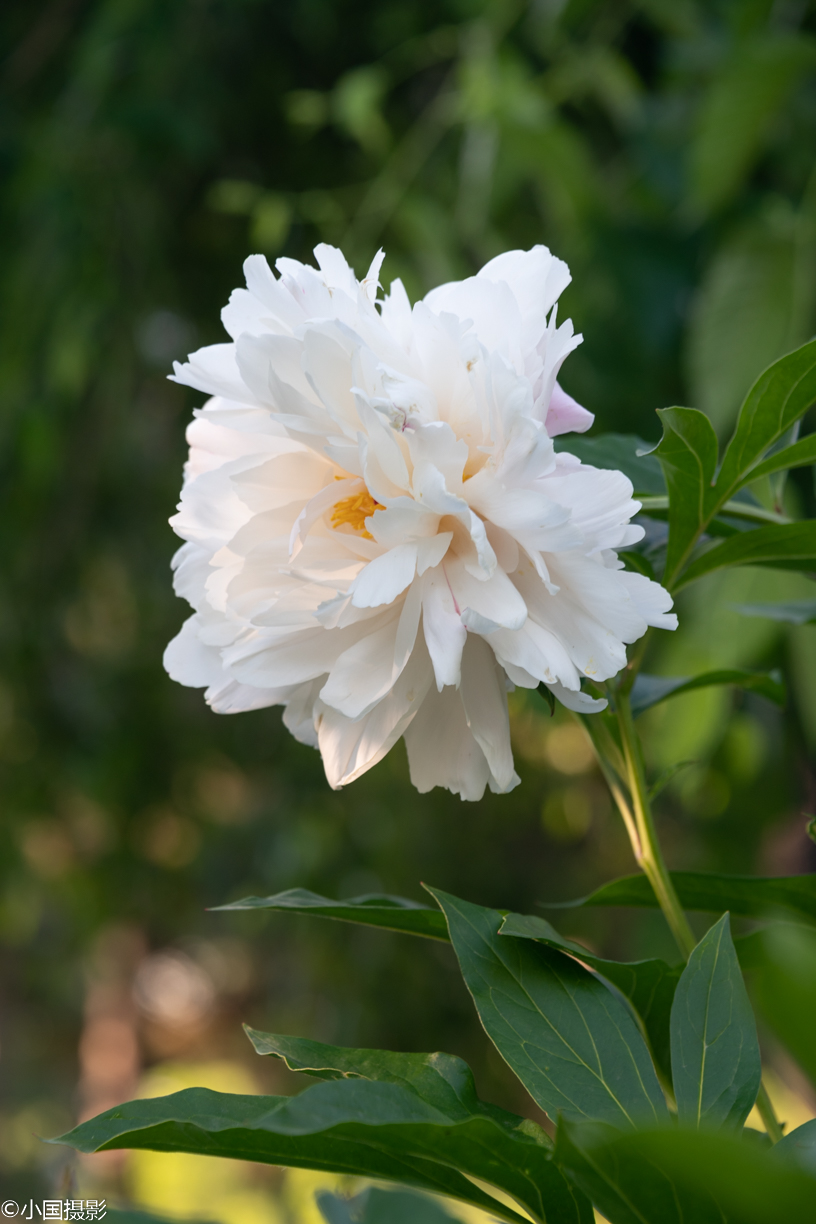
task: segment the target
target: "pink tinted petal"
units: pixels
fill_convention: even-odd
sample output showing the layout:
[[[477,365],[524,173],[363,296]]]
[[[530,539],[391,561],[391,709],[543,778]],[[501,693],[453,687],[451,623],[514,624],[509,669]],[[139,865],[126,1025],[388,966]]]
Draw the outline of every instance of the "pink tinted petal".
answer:
[[[556,381],[545,420],[545,427],[550,438],[569,432],[583,433],[589,429],[594,421],[594,415],[577,403]]]

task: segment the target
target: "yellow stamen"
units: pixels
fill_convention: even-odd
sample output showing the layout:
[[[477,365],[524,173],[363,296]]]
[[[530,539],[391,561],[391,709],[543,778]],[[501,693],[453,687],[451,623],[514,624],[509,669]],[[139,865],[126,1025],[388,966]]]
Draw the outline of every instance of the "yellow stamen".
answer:
[[[360,533],[365,539],[373,539],[372,535],[365,529],[365,520],[378,510],[383,509],[382,505],[375,500],[367,490],[338,501],[333,508],[331,518],[331,526],[336,529],[345,524],[351,526],[353,530]]]

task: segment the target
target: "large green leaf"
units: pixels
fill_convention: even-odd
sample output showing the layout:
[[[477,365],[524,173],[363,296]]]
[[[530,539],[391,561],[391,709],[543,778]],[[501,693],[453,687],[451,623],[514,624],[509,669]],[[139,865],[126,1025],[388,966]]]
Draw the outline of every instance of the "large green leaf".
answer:
[[[459,1224],[457,1217],[451,1216],[440,1203],[424,1195],[408,1191],[389,1191],[376,1187],[371,1187],[351,1199],[325,1191],[315,1194],[317,1206],[327,1224]]]
[[[787,877],[751,877],[692,872],[671,872],[671,878],[682,905],[685,909],[719,913],[729,909],[732,913],[754,917],[763,917],[778,909],[790,911],[800,918],[816,924],[816,873]],[[638,874],[621,878],[603,886],[588,896],[572,902],[555,904],[547,903],[547,908],[567,908],[589,906],[628,906],[658,908],[658,901],[646,876]]]
[[[443,909],[462,973],[486,1032],[538,1105],[554,1119],[558,1114],[571,1119],[597,1119],[628,1127],[643,1119],[658,1119],[666,1115],[665,1102],[644,1040],[626,1006],[590,972],[556,949],[498,935],[504,919],[500,912],[467,903],[438,890],[428,889]]]
[[[677,985],[671,1012],[671,1043],[673,1082],[679,1120],[698,1127],[709,1126],[741,1129],[756,1099],[761,1079],[761,1060],[755,1022],[731,936],[729,916],[727,912],[707,933],[693,951]]]
[[[628,999],[644,1025],[654,1057],[667,1081],[671,1083],[670,1038],[670,1014],[674,992],[682,970],[680,965],[670,965],[659,958],[632,962],[618,962],[597,956],[575,942],[565,939],[542,917],[510,913],[505,919],[499,934],[534,940],[568,953],[594,969],[615,986]]]
[[[750,478],[753,481],[780,472],[816,463],[816,432],[776,452],[762,462],[752,470]]]
[[[751,478],[767,451],[794,423],[800,419],[816,399],[816,340],[811,340],[793,352],[779,359],[758,378],[741,408],[734,434],[726,450],[717,479],[717,498],[724,501]]]
[[[732,605],[733,609],[743,615],[748,616],[765,618],[795,625],[810,624],[816,622],[816,600],[796,600],[782,603],[765,603]]]
[[[632,711],[635,716],[671,697],[706,687],[733,684],[759,693],[779,706],[784,706],[786,699],[785,685],[780,672],[757,672],[746,669],[725,669],[708,672],[694,677],[665,677],[639,673],[632,690],[631,699]]]
[[[666,482],[659,462],[653,453],[652,446],[636,436],[611,433],[589,437],[577,435],[555,438],[555,450],[572,453],[585,464],[603,469],[612,469],[621,471],[631,480],[635,494],[662,495],[666,493]]]
[[[808,568],[804,562],[814,560],[814,537],[811,524],[776,524],[743,534],[752,541],[747,545],[741,534],[697,557],[686,572],[682,573],[697,541],[717,514],[759,470],[768,450],[786,434],[816,399],[816,339],[774,363],[757,380],[741,408],[735,431],[717,474],[718,444],[714,430],[706,415],[694,409],[675,407],[660,411],[663,436],[654,453],[663,466],[669,493],[669,534],[663,583],[670,588],[683,584],[723,565],[764,564],[790,568]],[[766,473],[779,470],[779,460],[774,456]]]
[[[67,1144],[82,1152],[128,1148],[187,1152],[389,1180],[459,1199],[492,1212],[501,1219],[519,1224],[519,1214],[499,1204],[445,1161],[458,1123],[424,1102],[417,1094],[397,1084],[347,1080],[315,1084],[296,1097],[238,1096],[195,1087],[163,1097],[128,1102],[95,1117],[51,1142]],[[478,1118],[463,1125],[483,1131],[483,1141],[489,1143],[499,1127],[490,1119]],[[413,1154],[414,1144],[431,1149],[432,1157]]]
[[[754,977],[755,997],[763,1018],[816,1085],[816,951],[816,930],[790,924],[772,924],[762,935],[762,961]]]
[[[444,1054],[391,1054],[382,1051],[341,1049],[304,1040],[249,1031],[257,1050],[283,1058],[296,1069],[307,1069],[324,1080],[295,1097],[238,1097],[196,1089],[149,1101],[130,1102],[79,1126],[61,1140],[85,1152],[114,1147],[135,1147],[194,1152],[385,1179],[456,1197],[515,1222],[521,1218],[474,1186],[462,1172],[497,1186],[517,1200],[534,1219],[552,1224],[587,1224],[589,1207],[565,1181],[551,1158],[551,1142],[538,1125],[478,1100],[470,1071],[460,1059]]]
[[[292,889],[264,898],[251,896],[213,909],[221,911],[272,909],[356,923],[446,941],[448,937],[444,917],[439,911],[407,899],[388,895],[371,894],[342,901],[330,900],[304,889]]]
[[[813,1224],[816,1219],[816,1180],[806,1170],[776,1159],[772,1151],[763,1151],[756,1143],[721,1132],[699,1132],[687,1128],[665,1127],[623,1133],[606,1125],[588,1124],[559,1126],[555,1157],[612,1224]]]
[[[545,1132],[534,1123],[478,1100],[471,1070],[461,1059],[444,1053],[421,1054],[337,1047],[305,1039],[266,1033],[247,1028],[247,1033],[257,1053],[281,1058],[290,1068],[326,1080],[346,1078],[399,1085],[417,1094],[421,1100],[458,1124],[455,1140],[443,1145],[443,1152],[454,1158],[456,1168],[500,1188],[536,1216],[550,1220],[581,1220],[580,1209],[588,1205],[575,1203],[559,1171],[551,1160],[551,1144]],[[410,1151],[434,1158],[435,1147],[414,1139],[410,1141]],[[492,1126],[477,1125],[481,1121],[491,1122]],[[431,1134],[431,1145],[439,1141]]]
[[[563,1122],[559,1125],[556,1142],[557,1158],[567,1174],[583,1191],[611,1224],[692,1224],[724,1224],[722,1216],[710,1194],[680,1189],[674,1179],[644,1162],[639,1151],[627,1144],[623,1149],[614,1141],[621,1135],[607,1124],[587,1123],[572,1125]]]
[[[673,407],[658,412],[665,432],[654,452],[663,467],[669,494],[669,531],[665,573],[667,585],[671,583],[714,512],[712,489],[718,457],[717,438],[710,421],[703,413],[691,408]]]
[[[739,565],[753,565],[810,572],[816,570],[816,520],[766,526],[733,535],[709,547],[692,561],[681,575],[674,587],[679,588],[717,569]]]

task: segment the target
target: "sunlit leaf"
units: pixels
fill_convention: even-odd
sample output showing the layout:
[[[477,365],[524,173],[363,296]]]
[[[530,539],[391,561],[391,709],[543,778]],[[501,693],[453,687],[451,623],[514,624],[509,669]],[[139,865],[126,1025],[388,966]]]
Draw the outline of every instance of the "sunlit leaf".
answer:
[[[316,1084],[295,1097],[238,1096],[196,1087],[167,1096],[128,1102],[95,1117],[52,1142],[66,1144],[82,1152],[128,1148],[218,1156],[284,1166],[316,1169],[395,1182],[450,1196],[490,1211],[493,1215],[516,1224],[523,1218],[476,1187],[455,1168],[457,1138],[465,1129],[477,1144],[479,1135],[489,1155],[491,1141],[502,1138],[499,1123],[484,1117],[450,1118],[409,1088],[398,1084],[350,1079]],[[529,1144],[534,1161],[547,1151],[536,1139],[518,1133],[517,1144]],[[572,1198],[573,1214],[550,1218],[583,1223]],[[429,1156],[416,1154],[417,1148],[433,1153]]]
[[[500,912],[467,903],[438,890],[428,889],[443,909],[462,973],[488,1036],[539,1106],[553,1118],[601,1119],[622,1127],[665,1116],[665,1103],[643,1038],[625,1005],[592,974],[555,948],[498,935],[504,919]]]
[[[502,1189],[536,1216],[552,1221],[578,1221],[584,1204],[576,1203],[552,1161],[550,1140],[538,1126],[478,1099],[471,1071],[461,1059],[444,1053],[420,1054],[337,1047],[301,1038],[266,1033],[246,1028],[257,1053],[282,1059],[291,1069],[325,1080],[347,1079],[398,1085],[418,1095],[423,1102],[458,1125],[448,1138],[440,1141],[433,1132],[406,1137],[406,1151],[452,1162],[456,1168]]]
[[[718,498],[724,502],[743,484],[753,476],[767,450],[800,419],[816,399],[816,340],[811,340],[793,352],[779,359],[762,374],[751,389],[741,409],[734,434],[726,450],[717,479]]]
[[[751,471],[751,481],[779,472],[816,463],[816,432],[778,451],[762,462]]]
[[[711,546],[694,560],[680,577],[676,587],[681,587],[719,569],[739,565],[751,565],[808,572],[816,571],[816,521],[811,520],[783,525],[772,525],[737,534]]]

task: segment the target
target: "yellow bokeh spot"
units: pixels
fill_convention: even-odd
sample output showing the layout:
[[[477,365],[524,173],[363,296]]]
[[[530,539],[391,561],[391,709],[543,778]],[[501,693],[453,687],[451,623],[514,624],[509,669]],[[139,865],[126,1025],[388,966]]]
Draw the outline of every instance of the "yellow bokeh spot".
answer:
[[[378,510],[384,508],[366,491],[343,499],[337,502],[333,508],[331,518],[331,526],[335,529],[347,524],[355,531],[360,533],[364,538],[374,539],[365,527],[365,520]]]

